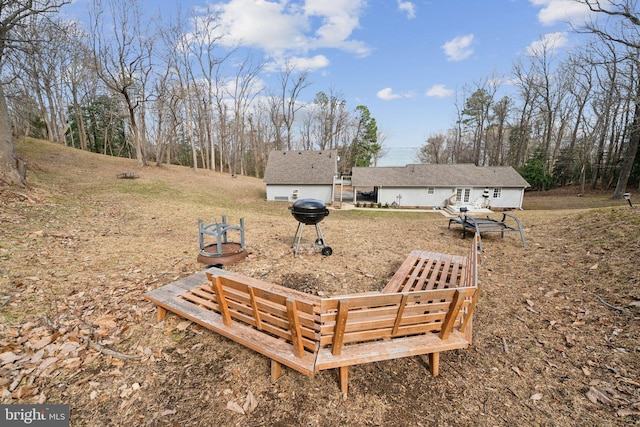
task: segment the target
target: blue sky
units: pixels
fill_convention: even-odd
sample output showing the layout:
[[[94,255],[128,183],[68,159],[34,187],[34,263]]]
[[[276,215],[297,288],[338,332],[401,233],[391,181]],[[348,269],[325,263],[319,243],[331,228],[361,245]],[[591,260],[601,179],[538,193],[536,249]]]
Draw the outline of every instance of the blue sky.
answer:
[[[447,131],[454,121],[456,93],[492,77],[498,77],[508,81],[513,61],[544,38],[554,39],[559,53],[580,42],[580,36],[570,31],[568,22],[578,22],[586,16],[586,8],[571,0],[325,0],[198,0],[162,2],[142,0],[144,8],[161,8],[165,14],[179,3],[183,8],[196,7],[203,13],[204,7],[221,14],[223,37],[220,42],[250,47],[267,61],[267,70],[276,70],[286,62],[310,70],[307,87],[299,99],[310,103],[318,91],[340,93],[352,109],[360,105],[367,106],[384,135],[384,145],[389,154],[378,165],[402,165],[415,161],[413,153],[431,135]],[[278,74],[266,71],[262,78],[265,85]],[[506,82],[500,90],[507,95],[511,87]]]

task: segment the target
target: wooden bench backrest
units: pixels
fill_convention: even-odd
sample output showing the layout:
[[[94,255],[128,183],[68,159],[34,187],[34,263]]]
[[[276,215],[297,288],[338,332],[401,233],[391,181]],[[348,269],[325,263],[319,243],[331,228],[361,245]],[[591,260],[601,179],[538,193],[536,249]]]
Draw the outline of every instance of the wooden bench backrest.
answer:
[[[473,240],[471,247],[469,250],[468,261],[466,267],[466,278],[465,282],[462,286],[471,287],[478,287],[478,270],[480,241],[481,237],[480,234],[475,234]]]
[[[438,333],[441,339],[446,340],[455,327],[463,333],[472,314],[476,298],[477,288],[450,289],[374,295],[351,296],[322,299],[321,307],[320,348],[331,346],[333,355],[338,356],[345,345],[393,338],[397,337],[430,333]]]
[[[295,357],[302,357],[305,350],[312,352],[317,351],[317,310],[320,300],[303,294],[297,295],[295,291],[269,284],[254,279],[248,280],[245,276],[236,281],[232,275],[213,275],[207,272],[207,275],[216,305],[214,309],[221,314],[224,324],[228,326],[234,321],[241,322],[263,332],[285,340],[292,344]]]

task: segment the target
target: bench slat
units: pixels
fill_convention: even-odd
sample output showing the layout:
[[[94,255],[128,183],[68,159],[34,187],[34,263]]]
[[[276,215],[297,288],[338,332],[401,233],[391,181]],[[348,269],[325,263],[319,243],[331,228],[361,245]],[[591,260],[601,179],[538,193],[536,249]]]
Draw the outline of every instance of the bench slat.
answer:
[[[335,325],[335,329],[331,343],[332,343],[332,354],[336,355],[336,356],[340,355],[344,340],[345,329],[347,322],[349,311],[349,299],[342,299],[339,303],[337,315]]]
[[[315,367],[316,371],[379,361],[439,352],[461,348],[466,348],[469,344],[462,335],[454,331],[447,340],[440,339],[437,334],[429,334],[412,337],[395,338],[383,343],[377,342],[371,342],[350,346],[343,347],[342,353],[336,357],[328,348],[321,348],[318,353]]]
[[[413,289],[407,289],[407,291],[412,290],[420,291],[426,289],[426,284],[429,277],[432,272],[433,267],[436,261],[435,259],[429,258],[427,263],[424,269],[421,273],[418,281]]]
[[[296,305],[296,300],[292,298],[286,298],[286,304],[289,323],[289,330],[291,335],[291,339],[293,343],[294,351],[295,356],[299,358],[304,357],[304,350],[303,346],[302,339],[298,317],[298,313]]]
[[[315,352],[306,352],[302,358],[294,357],[291,344],[283,340],[268,335],[251,327],[234,322],[230,326],[225,326],[221,314],[208,310],[203,310],[194,304],[179,299],[163,300],[155,299],[153,295],[147,294],[146,298],[153,303],[179,315],[251,349],[308,376],[314,376]]]
[[[271,283],[262,281],[254,278],[215,268],[211,268],[206,271],[208,278],[217,276],[221,276],[230,282],[238,284],[240,287],[249,286],[269,292],[273,292],[287,297],[291,297],[298,301],[298,309],[307,312],[309,308],[313,309],[318,307],[320,303],[320,297],[302,292],[289,288]]]

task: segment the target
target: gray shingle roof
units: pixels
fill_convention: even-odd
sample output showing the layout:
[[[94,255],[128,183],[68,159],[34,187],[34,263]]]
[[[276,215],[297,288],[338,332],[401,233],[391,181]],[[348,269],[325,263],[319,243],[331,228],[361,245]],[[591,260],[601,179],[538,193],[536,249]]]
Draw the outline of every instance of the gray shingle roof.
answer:
[[[293,184],[302,185],[333,184],[333,178],[337,173],[337,150],[327,150],[325,151],[271,151],[268,160],[263,181],[267,184]]]
[[[511,187],[526,188],[530,186],[524,178],[512,167],[479,167],[472,164],[412,164],[402,167],[353,167],[352,185],[359,187],[424,187],[429,186],[438,187],[449,186],[453,187],[460,186]]]

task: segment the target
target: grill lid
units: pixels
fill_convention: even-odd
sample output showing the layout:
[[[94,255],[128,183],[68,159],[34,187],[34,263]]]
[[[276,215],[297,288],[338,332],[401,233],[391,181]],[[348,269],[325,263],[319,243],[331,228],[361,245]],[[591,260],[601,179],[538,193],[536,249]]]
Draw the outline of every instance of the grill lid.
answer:
[[[296,201],[289,209],[295,212],[306,213],[304,212],[313,213],[324,212],[326,209],[325,205],[322,201],[315,199],[308,198],[306,199],[301,199]]]
[[[300,222],[307,224],[316,224],[323,220],[325,217],[329,215],[329,211],[321,200],[314,199],[300,199],[287,209],[291,210],[293,216]]]

